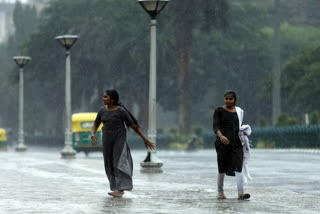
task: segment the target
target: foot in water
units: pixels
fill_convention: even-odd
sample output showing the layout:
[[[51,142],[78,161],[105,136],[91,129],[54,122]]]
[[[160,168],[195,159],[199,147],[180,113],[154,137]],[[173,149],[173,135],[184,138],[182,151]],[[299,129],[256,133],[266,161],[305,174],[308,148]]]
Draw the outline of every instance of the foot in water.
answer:
[[[112,191],[114,192],[109,192],[108,194],[114,197],[122,197],[124,195],[124,191]]]
[[[250,198],[250,194],[242,194],[238,196],[238,200],[246,200]]]
[[[226,199],[226,197],[223,192],[218,192],[217,200],[218,199]]]

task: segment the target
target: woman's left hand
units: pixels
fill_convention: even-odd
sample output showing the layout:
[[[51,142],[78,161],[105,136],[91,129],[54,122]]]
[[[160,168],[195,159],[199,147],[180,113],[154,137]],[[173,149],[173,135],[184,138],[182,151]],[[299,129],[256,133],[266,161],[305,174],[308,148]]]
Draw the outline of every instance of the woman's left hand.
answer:
[[[98,141],[99,140],[97,136],[93,135],[91,137],[92,142],[92,146],[95,147],[97,145]]]
[[[155,148],[155,144],[149,141],[150,140],[145,140],[144,143],[147,149],[154,150]]]

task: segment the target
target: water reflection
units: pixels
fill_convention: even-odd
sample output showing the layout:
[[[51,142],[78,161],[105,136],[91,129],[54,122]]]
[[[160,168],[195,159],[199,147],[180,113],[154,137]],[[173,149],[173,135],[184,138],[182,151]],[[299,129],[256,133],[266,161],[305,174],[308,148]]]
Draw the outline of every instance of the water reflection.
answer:
[[[217,200],[216,205],[216,206],[218,213],[233,212],[241,211],[242,212],[248,211],[249,212],[250,207],[248,203],[252,203],[248,200],[241,201],[236,198],[226,198],[228,199],[221,200]]]
[[[101,206],[102,204],[102,210],[106,211],[107,210],[112,210],[112,208],[116,208],[118,209],[119,207],[124,208],[130,208],[133,201],[131,198],[124,197],[120,198],[110,197],[107,196],[103,198],[102,201]]]
[[[161,168],[141,168],[140,171],[141,173],[146,174],[156,174],[163,173],[163,169]]]

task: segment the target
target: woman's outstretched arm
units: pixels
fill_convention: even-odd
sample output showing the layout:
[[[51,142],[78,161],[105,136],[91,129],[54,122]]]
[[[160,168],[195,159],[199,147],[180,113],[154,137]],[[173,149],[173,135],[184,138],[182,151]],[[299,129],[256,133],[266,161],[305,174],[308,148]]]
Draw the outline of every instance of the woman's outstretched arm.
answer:
[[[149,141],[145,136],[141,130],[137,125],[132,125],[131,127],[143,140],[146,147],[146,148],[151,150],[155,149],[155,144]]]

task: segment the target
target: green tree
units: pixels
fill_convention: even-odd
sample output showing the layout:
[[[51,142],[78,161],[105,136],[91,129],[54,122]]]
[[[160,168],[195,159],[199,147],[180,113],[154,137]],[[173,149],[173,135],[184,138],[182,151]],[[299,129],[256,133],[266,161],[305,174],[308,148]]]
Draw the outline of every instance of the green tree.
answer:
[[[0,87],[0,97],[4,105],[0,105],[0,110],[1,114],[0,118],[2,118],[2,124],[7,127],[17,127],[17,123],[18,119],[17,115],[18,99],[18,77],[19,75],[17,71],[18,70],[14,63],[12,59],[13,56],[22,54],[27,53],[23,50],[31,34],[36,31],[36,27],[38,22],[38,16],[35,8],[28,5],[24,5],[18,1],[16,1],[13,13],[13,18],[15,30],[15,34],[10,36],[7,42],[0,45],[0,68],[1,66],[0,75],[1,82]]]
[[[281,56],[281,61],[284,62],[282,66],[281,81],[281,104],[283,108],[283,111],[292,114],[298,114],[307,112],[311,109],[315,109],[314,102],[310,103],[302,102],[296,95],[297,90],[294,90],[294,86],[299,82],[304,74],[305,67],[309,62],[306,58],[311,57],[310,54],[305,55],[305,54],[319,45],[320,41],[320,30],[314,27],[306,25],[304,26],[294,26],[287,23],[283,23],[280,28],[281,46],[282,53]],[[269,100],[271,96],[270,92],[271,90],[271,78],[266,78],[266,82],[262,84],[264,89],[261,98]],[[273,31],[271,28],[267,27],[262,30],[269,36],[269,41],[272,37]],[[300,90],[301,89],[305,90],[305,86],[301,86]],[[315,83],[312,83],[313,87]]]
[[[204,33],[209,33],[227,26],[229,3],[225,0],[206,0],[201,4],[194,0],[190,0],[183,3],[176,1],[172,1],[168,10],[168,19],[173,27],[171,27],[172,35],[174,35],[177,69],[177,84],[179,120],[179,126],[180,132],[185,134],[191,132],[191,126],[192,122],[191,118],[192,114],[192,97],[199,96],[199,93],[192,93],[192,80],[193,72],[190,68],[192,56],[193,42],[195,41],[194,36],[194,32],[199,30]]]
[[[307,0],[306,3],[306,14],[307,24],[309,24],[313,26],[320,27],[320,16],[319,12],[320,8],[320,2],[317,0]]]
[[[292,59],[286,63],[283,69],[283,86],[282,90],[284,94],[283,102],[286,107],[286,111],[290,112],[294,114],[298,114],[302,112],[310,112],[318,110],[318,106],[320,105],[319,99],[314,99],[320,94],[320,88],[318,82],[320,78],[320,47],[318,46],[317,48],[313,48],[302,52],[296,57]]]
[[[37,13],[36,8],[29,5],[23,5],[20,1],[16,1],[13,13],[13,20],[15,28],[15,32],[14,36],[10,39],[13,44],[9,46],[11,47],[14,51],[21,52],[23,48],[23,46],[33,32],[35,32],[37,24],[38,24],[38,17]]]
[[[211,127],[212,119],[212,115],[208,114],[209,110],[209,106],[217,107],[223,105],[223,94],[227,89],[232,89],[237,92],[239,100],[237,104],[251,114],[246,114],[246,122],[252,123],[262,115],[271,114],[271,106],[265,105],[270,102],[272,98],[263,96],[260,100],[261,89],[264,84],[264,81],[268,76],[271,69],[271,40],[267,32],[265,32],[265,27],[270,21],[269,12],[264,8],[260,8],[253,4],[243,4],[237,3],[230,6],[229,27],[223,31],[204,34],[199,31],[194,32],[195,40],[193,48],[193,56],[191,66],[192,72],[192,79],[197,80],[193,82],[192,90],[195,94],[193,98],[194,105],[193,111],[196,112],[193,116],[193,122],[206,125],[206,127]]]
[[[277,121],[276,126],[287,126],[298,125],[299,123],[298,119],[294,117],[290,117],[289,115],[285,113],[281,113]]]
[[[18,115],[14,113],[19,109],[17,107],[18,103],[18,99],[19,98],[15,99],[18,93],[15,76],[14,73],[16,72],[10,72],[11,75],[8,75],[8,71],[12,71],[14,67],[13,61],[9,55],[8,57],[7,50],[7,44],[3,43],[0,46],[0,81],[1,79],[0,88],[0,97],[2,105],[0,105],[0,127],[13,127],[17,126]]]
[[[28,66],[28,72],[26,76],[26,95],[29,99],[26,111],[33,117],[28,120],[30,129],[34,128],[37,121],[43,120],[45,124],[39,129],[46,130],[63,130],[63,123],[55,118],[63,117],[64,105],[64,63],[63,50],[53,39],[56,35],[69,33],[80,35],[80,39],[72,49],[72,77],[73,111],[95,111],[100,99],[98,98],[105,88],[114,87],[118,89],[125,103],[134,104],[139,104],[141,112],[146,112],[149,74],[148,70],[149,58],[148,52],[149,46],[149,30],[148,26],[149,18],[141,9],[136,2],[125,0],[120,2],[108,1],[55,1],[42,13],[40,25],[36,33],[32,35],[25,50],[34,59]],[[244,29],[240,38],[246,39],[250,33],[246,22],[250,16],[245,12],[254,13],[254,9],[242,10],[252,3],[232,4],[232,11],[243,11],[233,15],[233,22],[238,20],[237,14],[242,16],[234,26],[236,30],[223,33],[216,30],[226,26],[226,19],[228,8],[224,1],[206,1],[206,5],[201,5],[188,13],[180,9],[177,3],[170,2],[165,11],[159,16],[158,47],[158,102],[168,110],[176,110],[179,91],[177,85],[182,56],[189,56],[187,65],[188,71],[188,89],[182,91],[188,91],[190,97],[185,97],[184,102],[201,103],[213,84],[208,80],[226,70],[231,73],[232,78],[224,77],[224,79],[233,81],[242,74],[236,73],[239,68],[244,71],[249,68],[250,60],[256,60],[255,67],[262,64],[262,60],[255,58],[257,52],[263,45],[251,49],[249,40],[242,46],[243,40],[238,42],[238,36],[237,30]],[[196,118],[200,123],[205,114],[199,118],[198,108],[194,108],[186,115],[190,118]],[[191,32],[190,44],[180,45],[180,38],[185,41]],[[145,114],[139,114],[139,120],[143,123],[146,119]],[[251,19],[250,28],[259,22],[258,19]],[[216,65],[211,63],[212,58],[206,57],[202,60],[198,60],[207,55],[215,58]],[[197,62],[208,63],[216,70],[212,73],[210,67]],[[209,52],[215,49],[215,44],[221,53],[215,51],[214,55]],[[219,61],[222,54],[224,63],[226,67]],[[180,28],[189,32],[185,34],[180,32]],[[231,49],[232,60],[227,58]],[[223,86],[219,81],[216,88],[221,91],[218,86]],[[187,5],[192,5],[194,1],[187,1]],[[245,58],[245,67],[240,63]],[[229,50],[218,44],[223,43]],[[251,77],[245,73],[246,79]],[[210,43],[201,42],[204,39]],[[44,120],[43,115],[49,118]],[[234,59],[238,64],[233,64]],[[264,35],[259,31],[258,35]],[[259,38],[255,44],[259,44]],[[262,58],[264,54],[258,56]],[[199,82],[204,83],[199,86]],[[191,121],[186,124],[191,125]],[[241,60],[238,55],[242,56]]]
[[[149,47],[148,26],[149,18],[135,1],[125,0],[119,2],[94,0],[89,2],[84,0],[70,1],[61,1],[53,1],[50,6],[42,14],[42,22],[37,33],[32,36],[28,46],[28,53],[33,59],[37,59],[37,63],[30,64],[31,73],[26,77],[31,84],[27,85],[27,95],[31,100],[38,99],[37,103],[28,109],[33,118],[30,123],[43,119],[44,112],[51,112],[45,117],[56,118],[63,118],[64,104],[64,58],[63,50],[53,38],[58,35],[65,34],[76,34],[80,36],[79,40],[72,49],[72,106],[73,112],[86,111],[97,111],[97,106],[102,105],[100,97],[107,88],[116,88],[120,93],[122,101],[130,108],[133,104],[137,104],[140,110],[139,119],[143,128],[146,127],[148,94],[149,64]],[[174,57],[165,51],[171,48],[168,39],[159,33],[164,45],[158,49],[159,66],[160,70],[158,78],[159,87],[158,94],[169,94],[168,85],[173,74],[172,69],[168,69],[175,63]],[[41,131],[50,130],[50,126],[56,127],[58,133],[63,133],[63,124],[61,119],[52,120],[47,119]],[[159,100],[167,103],[167,97]],[[34,111],[36,104],[40,110]]]
[[[320,122],[320,117],[318,111],[314,111],[310,113],[310,124],[319,124]]]
[[[246,110],[246,123],[255,124],[260,117],[270,118],[271,112],[270,74],[272,62],[272,40],[274,33],[272,26],[272,1],[254,0],[234,1],[206,0],[201,3],[193,0],[187,0],[182,4],[172,0],[158,18],[158,52],[157,101],[166,110],[176,111],[183,109],[180,123],[188,125],[183,130],[188,130],[188,126],[204,125],[209,128],[213,118],[209,113],[209,106],[219,107],[223,102],[222,93],[228,89],[236,89],[239,99],[238,104]],[[64,78],[65,67],[64,51],[53,38],[62,34],[76,34],[81,37],[72,49],[72,112],[89,111],[96,111],[101,102],[100,97],[105,89],[112,88],[119,90],[123,102],[130,108],[134,105],[138,105],[141,112],[138,116],[143,128],[146,128],[147,114],[149,67],[149,17],[134,0],[112,1],[58,0],[51,2],[49,7],[41,13],[41,23],[31,35],[25,37],[25,42],[18,45],[20,49],[4,55],[11,56],[4,60],[9,62],[12,55],[23,50],[23,54],[29,55],[34,59],[26,68],[25,76],[26,130],[32,133],[37,129],[44,134],[63,135],[64,101]],[[290,0],[281,0],[281,23],[280,29],[281,45],[281,61],[290,63],[302,49],[314,47],[319,38],[315,24],[306,27],[306,19],[298,5],[290,4]],[[295,88],[287,87],[286,83],[300,82],[300,77],[289,77],[283,70],[282,87],[284,111],[291,114],[301,111],[302,107],[295,106],[301,100],[289,99]],[[11,68],[15,68],[12,62],[6,75],[11,75],[10,83],[0,85],[5,89],[17,82],[17,72],[12,72]],[[6,97],[13,108],[17,106],[16,99],[11,92],[11,98]],[[284,13],[284,8],[299,12],[296,17]],[[11,50],[10,44],[17,44],[14,35],[7,46]],[[303,103],[313,110],[315,101],[311,104]],[[0,94],[6,94],[2,90]]]
[[[33,81],[29,96],[41,97],[41,106],[45,106],[57,115],[63,115],[63,96],[62,98],[64,77],[62,72],[64,63],[60,48],[54,41],[48,41],[48,39],[60,34],[70,33],[80,35],[79,41],[72,50],[72,81],[78,83],[73,85],[73,109],[84,110],[95,110],[99,100],[91,98],[93,102],[89,103],[87,98],[93,94],[102,93],[106,87],[113,87],[118,89],[125,103],[138,104],[142,113],[139,118],[144,125],[147,102],[149,70],[148,72],[149,58],[148,51],[149,47],[148,26],[149,18],[134,1],[125,0],[120,2],[108,1],[84,1],[55,1],[43,14],[43,20],[38,33],[32,36],[28,50],[29,54],[36,59],[42,59],[32,66],[33,73],[28,78]],[[190,55],[190,50],[193,29],[197,27],[193,22],[192,13],[183,19],[181,15],[191,8],[180,9],[177,3],[172,3],[159,18],[159,28],[158,37],[161,42],[158,49],[158,95],[160,104],[169,109],[175,109],[176,82],[173,77],[179,76],[179,66],[183,64],[180,60],[182,56]],[[216,9],[206,21],[214,23],[209,26],[216,27],[224,24],[221,19],[218,24],[218,17],[222,17],[221,13]],[[211,1],[207,1],[211,8],[224,4],[224,1],[217,1],[213,6]],[[45,91],[53,92],[52,97],[46,97]],[[190,57],[188,57],[183,66],[189,66]],[[47,87],[41,92],[36,91],[38,87]],[[40,119],[40,112],[32,112]],[[186,34],[180,33],[181,26]],[[46,47],[41,53],[37,50]],[[60,122],[55,127],[62,127]],[[52,80],[49,84],[46,79]],[[193,1],[186,2],[191,5]],[[206,15],[210,15],[207,10]],[[47,56],[44,60],[42,56]],[[165,16],[166,12],[170,15]],[[59,108],[54,107],[58,104]],[[201,8],[203,12],[205,7]],[[166,36],[171,34],[175,36]]]

